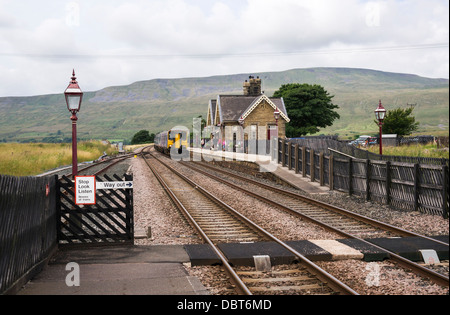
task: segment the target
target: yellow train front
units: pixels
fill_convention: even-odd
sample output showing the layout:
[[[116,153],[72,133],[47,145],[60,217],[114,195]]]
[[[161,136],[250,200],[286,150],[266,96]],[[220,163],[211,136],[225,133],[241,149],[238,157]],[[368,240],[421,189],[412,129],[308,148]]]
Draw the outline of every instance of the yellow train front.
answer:
[[[155,149],[159,151],[172,157],[177,156],[184,156],[185,154],[189,154],[188,148],[189,146],[189,131],[180,129],[181,130],[175,129],[170,130],[159,133],[155,136]]]

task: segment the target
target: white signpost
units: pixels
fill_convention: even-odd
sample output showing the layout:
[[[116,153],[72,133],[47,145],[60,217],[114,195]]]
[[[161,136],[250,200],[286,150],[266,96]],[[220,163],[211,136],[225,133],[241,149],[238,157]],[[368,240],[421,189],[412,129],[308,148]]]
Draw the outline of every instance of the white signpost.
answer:
[[[95,176],[75,176],[75,203],[78,205],[92,205],[96,204],[96,194],[95,196],[96,188],[96,183]]]

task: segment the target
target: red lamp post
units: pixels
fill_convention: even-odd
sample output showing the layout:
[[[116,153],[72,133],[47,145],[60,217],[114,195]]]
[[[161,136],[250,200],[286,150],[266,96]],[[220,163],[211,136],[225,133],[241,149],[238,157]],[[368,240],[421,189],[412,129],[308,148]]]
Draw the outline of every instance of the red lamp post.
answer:
[[[276,108],[276,110],[274,112],[274,116],[276,123],[276,136],[278,139],[278,121],[280,117],[280,112],[278,108]]]
[[[277,106],[274,112],[274,118],[276,123],[276,127],[275,136],[273,137],[271,136],[271,148],[272,154],[271,152],[272,160],[278,160],[278,139],[279,135],[278,126],[278,121],[280,117],[280,112],[278,108]]]
[[[379,127],[379,150],[379,154],[382,155],[382,129],[383,121],[385,118],[386,114],[386,110],[383,106],[380,99],[378,107],[375,111],[375,116],[378,121]]]
[[[77,164],[77,139],[76,124],[78,119],[76,113],[80,110],[83,94],[76,80],[75,73],[73,69],[71,81],[66,89],[64,93],[67,106],[68,109],[72,114],[71,118],[72,122],[72,176],[75,177],[78,171]]]
[[[239,125],[242,126],[243,126],[245,121],[243,117],[244,116],[241,116],[238,121]]]

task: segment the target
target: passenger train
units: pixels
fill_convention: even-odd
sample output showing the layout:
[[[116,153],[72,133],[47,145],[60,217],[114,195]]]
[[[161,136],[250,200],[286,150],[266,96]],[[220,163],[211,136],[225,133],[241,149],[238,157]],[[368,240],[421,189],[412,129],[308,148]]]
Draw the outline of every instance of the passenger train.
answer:
[[[183,154],[188,154],[189,138],[189,129],[182,130],[184,129],[170,129],[172,130],[162,132],[157,134],[154,141],[155,145],[155,149],[162,153],[171,155],[176,154],[180,155]]]

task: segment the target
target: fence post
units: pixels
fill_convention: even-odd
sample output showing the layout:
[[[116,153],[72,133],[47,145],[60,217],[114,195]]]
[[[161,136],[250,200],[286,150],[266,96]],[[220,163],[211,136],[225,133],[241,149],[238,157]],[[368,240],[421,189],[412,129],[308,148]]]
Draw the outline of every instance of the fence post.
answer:
[[[130,235],[130,239],[134,241],[134,232],[135,234],[134,227],[134,217],[133,194],[133,190],[128,190],[128,194],[126,194],[126,189],[123,195],[127,196],[125,198],[127,202],[132,206],[127,208],[126,216],[127,222],[130,222],[130,228],[129,226]],[[125,174],[124,177],[125,181],[133,181],[133,175],[131,174]]]
[[[288,169],[291,170],[292,168],[292,143],[290,142],[288,142]]]
[[[282,141],[282,167],[286,166],[285,165],[285,144],[286,140],[284,138]]]
[[[390,196],[391,178],[391,163],[390,161],[386,161],[386,204],[389,205],[390,203]]]
[[[418,209],[419,197],[419,164],[415,163],[417,164],[414,164],[414,173],[413,171],[414,177],[414,211],[417,211]]]
[[[366,201],[369,201],[370,199],[370,179],[371,175],[370,168],[370,160],[368,159],[366,159]]]
[[[280,158],[280,152],[282,152],[283,140],[281,139],[276,140],[278,141],[278,145],[277,158],[277,164],[282,163],[282,155]]]
[[[310,148],[310,181],[313,182],[315,181],[315,171],[314,154],[314,149]]]
[[[294,156],[295,162],[295,173],[298,174],[299,172],[299,164],[298,166],[299,162],[298,160],[299,156],[298,152],[299,150],[299,145],[297,142],[295,145],[295,152]]]
[[[302,148],[302,176],[305,177],[306,177],[306,148],[304,145]]]
[[[324,156],[323,152],[320,152],[319,160],[320,170],[320,186],[324,186]]]
[[[352,172],[352,158],[349,158],[348,170],[349,182],[349,195],[351,196],[353,192],[352,177],[353,179]]]
[[[60,232],[61,234],[61,190],[58,175],[54,175],[55,185],[55,192],[56,190],[55,196],[55,200],[56,214],[55,216],[57,233],[56,234],[57,239],[56,240],[57,244],[58,244],[61,237]]]
[[[445,164],[442,168],[443,176],[443,185],[442,183],[443,188],[442,192],[443,202],[443,207],[442,205],[443,211],[443,215],[444,219],[447,219],[448,217],[448,210],[449,212],[448,205],[448,185],[447,185],[449,173],[448,167]]]
[[[334,157],[332,153],[329,157],[329,182],[330,190],[334,190]]]

